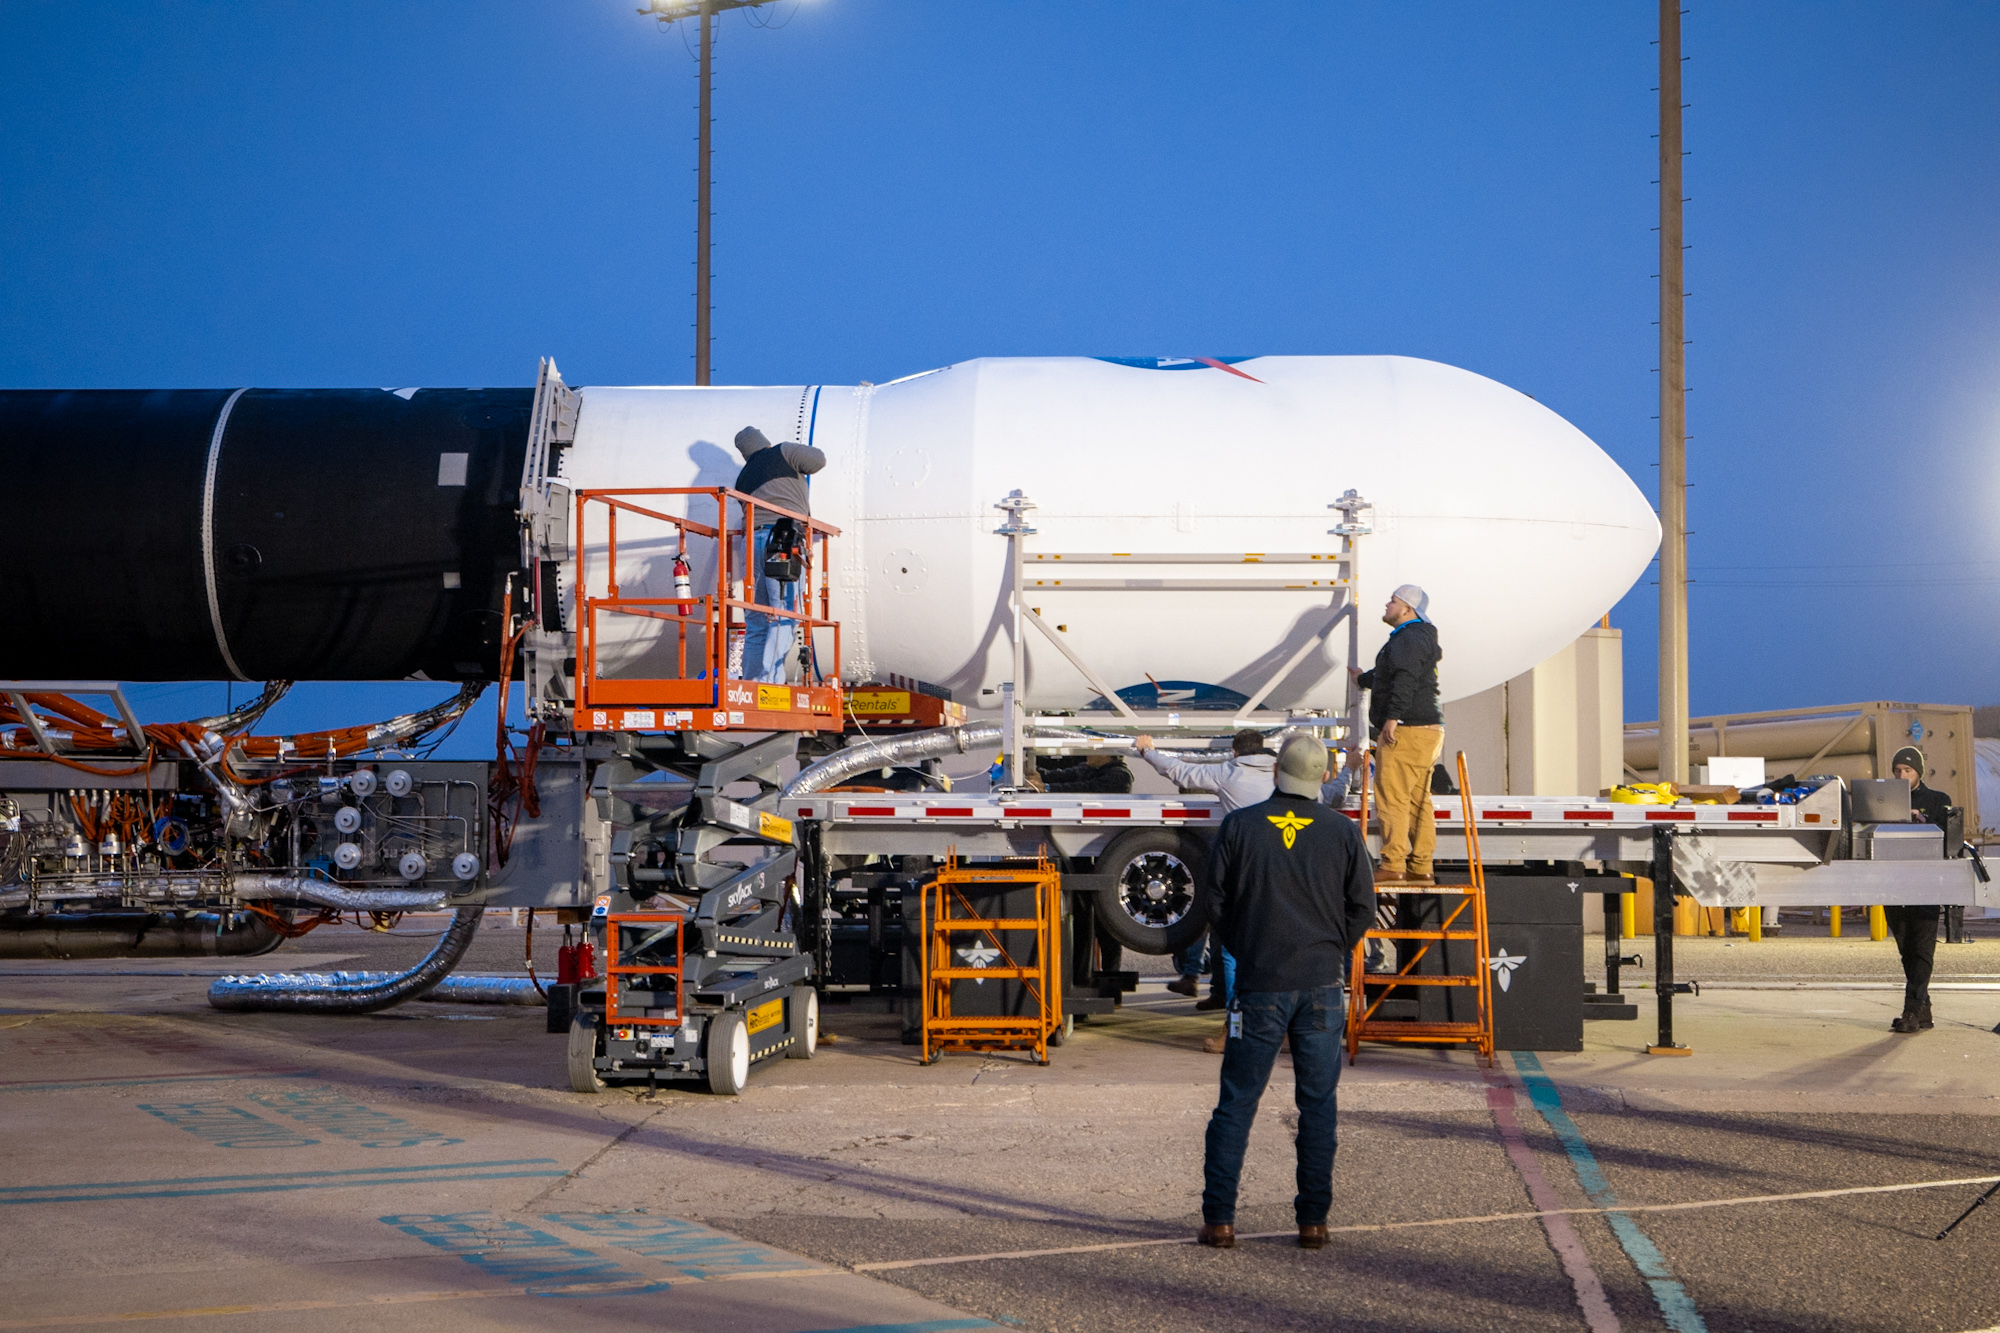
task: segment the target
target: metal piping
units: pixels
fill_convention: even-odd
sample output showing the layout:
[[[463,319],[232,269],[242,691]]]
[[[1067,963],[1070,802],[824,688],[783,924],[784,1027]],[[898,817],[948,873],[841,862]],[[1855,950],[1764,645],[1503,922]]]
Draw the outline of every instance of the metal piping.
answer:
[[[483,905],[458,908],[452,922],[429,955],[415,967],[403,973],[289,973],[222,977],[212,984],[207,995],[212,1006],[224,1010],[351,1014],[373,1012],[424,995],[438,985],[463,957],[477,931],[484,911]]]
[[[442,890],[404,889],[352,889],[311,875],[239,874],[230,879],[230,888],[237,898],[243,900],[295,900],[343,910],[374,911],[436,911],[446,907],[446,892]]]
[[[284,939],[264,920],[251,914],[119,912],[115,913],[50,913],[20,918],[0,918],[0,958],[44,958],[69,959],[210,956],[253,956],[273,950]]]

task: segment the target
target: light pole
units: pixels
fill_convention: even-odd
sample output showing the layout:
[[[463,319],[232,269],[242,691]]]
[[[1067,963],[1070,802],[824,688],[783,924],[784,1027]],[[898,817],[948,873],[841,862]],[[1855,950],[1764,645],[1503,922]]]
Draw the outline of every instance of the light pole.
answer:
[[[651,0],[639,13],[657,18],[663,25],[690,18],[699,19],[699,65],[696,259],[695,384],[702,387],[711,383],[710,337],[711,309],[711,280],[710,257],[712,208],[711,151],[713,46],[713,26],[716,15],[733,9],[757,7],[772,0]]]

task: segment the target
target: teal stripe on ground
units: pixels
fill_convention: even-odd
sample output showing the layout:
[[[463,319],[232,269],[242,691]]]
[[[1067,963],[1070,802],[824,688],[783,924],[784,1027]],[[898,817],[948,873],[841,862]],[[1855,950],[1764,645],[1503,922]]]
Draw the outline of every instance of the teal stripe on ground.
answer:
[[[0,1083],[0,1093],[87,1089],[110,1087],[226,1081],[242,1081],[246,1079],[311,1077],[317,1070],[283,1070],[271,1071],[254,1069],[219,1073],[179,1076],[159,1076],[125,1079],[88,1079],[41,1083]]]
[[[950,1330],[977,1330],[1000,1329],[1005,1326],[983,1319],[965,1319],[961,1320],[940,1320],[909,1323],[867,1325],[863,1326],[841,1326],[837,1328],[807,1331],[809,1333],[946,1333]]]
[[[134,1181],[80,1182],[35,1186],[0,1187],[0,1205],[68,1202],[266,1192],[349,1187],[365,1185],[554,1176],[567,1174],[560,1169],[504,1171],[500,1168],[557,1167],[556,1159],[508,1159],[494,1161],[423,1164],[314,1171],[263,1173]]]
[[[99,1192],[70,1195],[51,1195],[0,1199],[0,1206],[245,1194],[406,1184],[449,1183],[482,1180],[563,1177],[569,1174],[561,1169],[531,1171],[487,1172],[453,1174],[409,1174],[369,1179],[328,1180],[278,1184],[226,1186],[200,1189],[139,1190],[120,1192]]]
[[[1532,1052],[1510,1052],[1535,1109],[1542,1115],[1566,1150],[1579,1182],[1593,1205],[1614,1210],[1620,1205],[1588,1143],[1562,1106],[1560,1094]],[[1619,1243],[1647,1283],[1668,1327],[1678,1333],[1707,1333],[1707,1325],[1659,1249],[1626,1212],[1608,1211],[1605,1217]]]

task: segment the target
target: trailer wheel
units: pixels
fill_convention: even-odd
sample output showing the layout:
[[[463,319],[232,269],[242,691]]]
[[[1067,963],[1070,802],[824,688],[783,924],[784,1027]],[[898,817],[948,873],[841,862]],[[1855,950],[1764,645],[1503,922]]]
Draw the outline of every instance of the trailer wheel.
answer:
[[[1172,830],[1133,830],[1117,838],[1097,859],[1097,873],[1111,876],[1111,883],[1101,890],[1096,912],[1098,924],[1115,942],[1138,953],[1152,955],[1170,954],[1188,945],[1206,929],[1207,921],[1198,886],[1205,880],[1205,848],[1198,840]]]
[[[819,1000],[817,991],[808,984],[793,988],[791,999],[792,1042],[786,1049],[787,1059],[813,1059],[816,1052],[819,1028]]]
[[[597,1072],[594,1062],[598,1054],[598,1039],[599,1027],[595,1014],[588,1010],[580,1010],[573,1017],[568,1031],[567,1058],[568,1075],[573,1091],[580,1093],[598,1093],[604,1089],[605,1083]]]
[[[750,1066],[750,1037],[744,1016],[740,1011],[730,1010],[716,1015],[708,1022],[706,1036],[706,1074],[709,1091],[721,1095],[738,1095],[746,1085]]]

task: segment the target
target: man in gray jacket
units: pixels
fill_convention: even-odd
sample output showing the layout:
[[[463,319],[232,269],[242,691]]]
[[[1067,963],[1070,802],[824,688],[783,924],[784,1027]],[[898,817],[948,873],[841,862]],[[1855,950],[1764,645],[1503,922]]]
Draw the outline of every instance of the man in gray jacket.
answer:
[[[746,427],[736,435],[733,443],[745,461],[733,488],[757,500],[800,515],[810,515],[807,477],[825,467],[825,453],[812,446],[791,442],[775,445],[756,427]],[[744,613],[743,679],[783,684],[787,660],[796,641],[796,623],[789,618],[753,611]],[[799,584],[767,578],[763,571],[772,527],[780,516],[760,507],[756,512],[752,569],[744,581],[753,603],[797,610]]]
[[[1274,789],[1276,757],[1264,748],[1262,732],[1245,728],[1232,737],[1231,758],[1221,762],[1194,762],[1173,759],[1156,749],[1151,735],[1140,735],[1133,741],[1143,759],[1183,791],[1213,792],[1219,796],[1223,815],[1269,799]],[[1206,951],[1206,935],[1193,941],[1175,957],[1179,978],[1167,986],[1171,992],[1191,997],[1197,994]],[[1231,968],[1225,952],[1217,945],[1214,950],[1212,994],[1198,1008],[1220,1009],[1228,1001]]]

